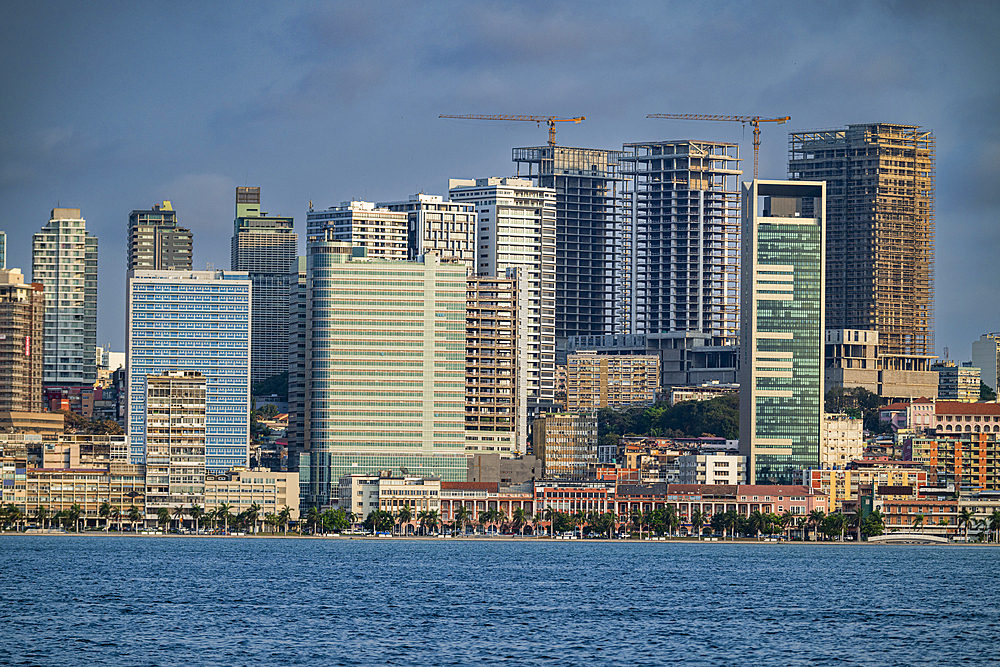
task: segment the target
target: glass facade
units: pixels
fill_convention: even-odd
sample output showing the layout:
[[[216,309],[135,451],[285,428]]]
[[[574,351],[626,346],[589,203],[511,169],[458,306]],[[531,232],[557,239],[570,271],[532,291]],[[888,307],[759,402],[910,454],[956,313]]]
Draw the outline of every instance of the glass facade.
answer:
[[[246,273],[221,271],[135,271],[130,274],[127,287],[127,330],[126,361],[128,372],[128,408],[126,417],[133,464],[144,464],[146,447],[145,418],[145,386],[147,375],[159,375],[166,371],[197,371],[206,377],[206,467],[211,472],[222,472],[233,466],[247,466],[249,451],[251,283]]]
[[[757,181],[743,186],[744,227],[741,340],[741,453],[750,456],[748,468],[752,484],[791,484],[793,471],[818,466],[823,414],[823,315],[824,273],[823,183]],[[820,217],[802,217],[802,199],[811,201],[806,208]]]
[[[465,481],[466,469],[464,422],[466,268],[461,264],[446,264],[433,254],[415,262],[366,260],[363,249],[332,240],[310,242],[306,286],[307,317],[304,374],[305,400],[301,443],[289,443],[298,450],[304,504],[325,507],[336,497],[340,477],[346,474],[406,469],[409,474],[434,475],[450,481]],[[299,384],[298,371],[294,370],[289,384]]]

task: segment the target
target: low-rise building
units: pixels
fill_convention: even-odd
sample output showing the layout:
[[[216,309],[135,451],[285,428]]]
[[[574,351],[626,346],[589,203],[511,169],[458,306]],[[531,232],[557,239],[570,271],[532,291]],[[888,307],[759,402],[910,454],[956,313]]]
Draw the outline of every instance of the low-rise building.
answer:
[[[696,386],[684,386],[671,388],[670,393],[670,405],[673,406],[680,402],[691,401],[701,401],[710,400],[717,397],[729,394],[739,393],[740,384],[736,383],[720,383],[716,381],[714,382],[709,382]]]
[[[206,510],[215,509],[224,503],[230,505],[236,513],[245,511],[255,504],[261,507],[261,515],[278,514],[287,506],[290,511],[290,519],[296,522],[299,518],[299,477],[297,472],[276,472],[265,469],[234,468],[225,473],[205,475],[204,505]]]
[[[679,484],[733,485],[746,484],[746,458],[738,455],[719,453],[705,453],[703,454],[689,454],[680,456],[676,459],[679,470]]]
[[[939,386],[938,391],[938,400],[944,400],[976,403],[980,396],[980,368],[971,366],[971,363],[959,365],[955,362],[950,360],[944,360],[934,363],[931,368],[938,373]]]
[[[890,495],[915,496],[917,489],[927,485],[927,473],[919,463],[908,461],[892,461],[884,459],[863,459],[850,462],[850,467],[833,469],[832,468],[808,469],[796,473],[795,481],[809,486],[819,493],[826,494],[829,498],[829,511],[836,511],[844,509],[846,505],[858,499],[863,489],[870,488],[874,484],[880,493],[889,494],[883,489],[891,487],[895,490]]]

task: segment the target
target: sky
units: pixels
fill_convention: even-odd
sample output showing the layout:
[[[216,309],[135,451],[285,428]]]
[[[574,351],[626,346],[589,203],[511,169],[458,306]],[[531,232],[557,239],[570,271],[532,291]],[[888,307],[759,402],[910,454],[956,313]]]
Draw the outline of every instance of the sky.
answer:
[[[0,229],[8,234],[8,264],[31,274],[31,235],[45,225],[52,207],[81,208],[89,231],[99,236],[99,344],[124,350],[125,235],[128,213],[170,199],[181,224],[194,232],[194,268],[228,268],[236,185],[261,186],[263,211],[294,216],[302,243],[309,201],[321,209],[352,199],[394,201],[418,192],[447,195],[447,179],[514,175],[511,147],[544,145],[547,130],[532,123],[438,119],[438,114],[507,114],[585,116],[583,124],[559,123],[558,141],[561,145],[615,149],[628,142],[695,139],[739,142],[747,181],[752,173],[751,131],[740,124],[646,119],[648,113],[792,116],[788,125],[762,124],[760,178],[787,178],[788,132],[879,121],[919,125],[935,133],[937,143],[936,256],[936,354],[966,361],[979,334],[1000,330],[1000,224],[1000,2],[757,2],[295,2],[8,2],[0,28]]]

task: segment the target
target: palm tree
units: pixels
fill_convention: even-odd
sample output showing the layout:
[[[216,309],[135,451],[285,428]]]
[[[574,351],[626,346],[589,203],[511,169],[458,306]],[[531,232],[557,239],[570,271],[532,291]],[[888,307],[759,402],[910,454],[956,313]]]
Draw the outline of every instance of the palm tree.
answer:
[[[258,503],[253,503],[248,509],[246,513],[247,519],[252,527],[252,531],[255,535],[257,532],[257,524],[262,507]]]
[[[177,520],[178,524],[177,528],[179,532],[183,527],[183,518],[185,514],[185,510],[183,506],[179,505],[174,509],[173,514],[174,519]]]
[[[49,515],[49,511],[48,508],[40,504],[35,511],[35,516],[38,521],[42,523],[41,527],[44,529],[47,528],[47,519]]]
[[[974,512],[967,507],[964,507],[959,511],[957,525],[961,528],[964,524],[965,538],[965,542],[968,543],[968,538],[970,525],[974,522],[976,518]]]
[[[470,509],[463,504],[456,509],[454,513],[454,518],[463,534],[465,534],[468,524],[472,518],[472,513]]]
[[[224,524],[224,533],[228,535],[229,520],[231,517],[230,511],[233,507],[229,504],[224,502],[217,506],[214,512],[214,518],[217,523],[221,519]]]
[[[195,523],[195,534],[197,535],[199,532],[199,521],[204,515],[204,511],[202,507],[196,504],[192,504],[189,513]]]
[[[736,531],[740,523],[740,516],[736,510],[728,510],[724,516],[724,526],[729,529],[731,539],[735,540],[736,535]]]
[[[787,532],[789,527],[790,526],[794,525],[795,517],[790,511],[786,511],[780,516],[779,523],[782,528],[783,533]],[[790,540],[790,534],[785,537]]]
[[[78,503],[73,503],[67,513],[67,518],[72,521],[75,532],[79,532],[79,521],[83,512],[82,508]]]
[[[291,509],[285,504],[278,513],[278,515],[281,520],[283,528],[283,535],[287,535],[288,529],[288,525],[291,519]]]
[[[528,521],[528,516],[524,509],[519,507],[512,512],[513,524],[514,530],[519,530],[522,538],[524,537],[524,529]]]
[[[537,531],[538,527],[543,521],[543,516],[542,512],[536,512],[533,516],[531,521],[533,532],[533,536],[537,536]]]
[[[810,524],[813,526],[814,532],[814,536],[818,537],[818,533],[819,527],[825,517],[825,513],[821,510],[817,509],[813,509],[808,515]]]
[[[170,521],[170,512],[168,508],[164,507],[160,507],[157,511],[157,523],[160,524],[161,528]]]
[[[401,534],[405,534],[404,526],[408,526],[413,519],[413,513],[408,504],[404,504],[397,513],[397,517]]]
[[[116,506],[111,509],[111,519],[116,523],[118,532],[122,532],[121,520],[123,515],[120,507]]]
[[[549,523],[548,530],[549,538],[553,537],[553,527],[554,519],[556,515],[556,511],[552,507],[547,507],[543,510],[543,514],[545,521]]]
[[[995,534],[995,541],[1000,542],[1000,509],[994,509],[989,518],[989,527]]]
[[[924,514],[917,514],[914,518],[911,525],[915,529],[922,528],[925,518]]]
[[[749,516],[748,526],[751,532],[756,533],[756,538],[760,538],[761,533],[765,531],[765,526],[766,520],[764,514],[759,510],[754,510]]]
[[[99,508],[99,517],[105,519],[105,532],[107,533],[109,529],[110,521],[111,510],[111,506],[109,502],[105,501],[106,502],[102,502]]]
[[[587,526],[587,516],[582,510],[578,510],[573,517],[573,523],[579,528],[580,534],[580,538],[583,539],[583,529],[586,524]]]
[[[691,512],[691,523],[693,531],[695,532],[699,541],[701,540],[701,529],[705,521],[705,517],[701,510],[696,509]]]
[[[136,525],[142,517],[142,515],[138,509],[133,505],[131,505],[128,511],[127,515],[131,523],[133,532],[136,530]]]
[[[630,518],[633,524],[638,528],[639,532],[639,539],[642,540],[642,527],[644,520],[643,513],[640,506],[640,508],[633,508],[630,514]]]
[[[801,516],[796,519],[795,525],[801,532],[801,537],[803,541],[807,541],[808,533],[809,517]]]
[[[276,534],[278,528],[281,524],[280,518],[276,514],[272,513],[265,514],[264,522],[266,526],[270,526],[272,528],[271,532]],[[318,516],[319,513],[314,506],[313,510],[316,510]],[[314,534],[316,533],[316,529],[314,524]]]
[[[313,534],[315,535],[318,531],[318,526],[322,519],[322,514],[317,507],[313,506],[307,511],[306,518],[307,524],[311,524],[313,527]],[[266,516],[265,521],[266,523]]]

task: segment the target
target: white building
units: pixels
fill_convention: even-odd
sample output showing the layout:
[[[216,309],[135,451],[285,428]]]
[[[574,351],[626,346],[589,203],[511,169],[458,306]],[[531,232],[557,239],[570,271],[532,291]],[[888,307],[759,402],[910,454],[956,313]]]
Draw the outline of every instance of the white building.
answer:
[[[437,251],[443,259],[459,261],[474,271],[476,266],[477,244],[477,215],[473,204],[445,201],[442,196],[417,193],[402,201],[376,203],[376,207],[406,213],[408,224],[408,259],[413,260],[430,251]]]
[[[349,201],[323,211],[309,211],[307,218],[307,234],[309,241],[345,241],[356,247],[364,247],[367,259],[407,260],[408,217],[405,212],[395,211],[380,207],[373,202],[359,201]]]
[[[339,481],[338,507],[346,512],[355,514],[357,522],[363,521],[373,511],[380,509],[396,515],[402,507],[408,506],[415,521],[420,512],[440,509],[441,480],[437,478],[427,478],[415,476],[391,476],[376,474],[352,474],[342,476]]]
[[[93,386],[97,376],[95,357],[97,334],[97,302],[98,238],[86,232],[86,224],[79,209],[54,208],[47,226],[33,235],[32,282],[43,283],[45,302],[43,385],[76,385]]]
[[[864,453],[863,419],[853,419],[845,414],[832,414],[826,413],[824,421],[824,435],[820,448],[820,468],[844,467],[853,460],[862,458]]]
[[[484,179],[449,179],[449,193],[452,201],[474,204],[478,219],[478,252],[476,272],[481,275],[503,276],[508,268],[519,268],[526,274],[528,322],[527,352],[529,413],[537,414],[539,406],[553,408],[555,387],[555,304],[556,222],[555,189],[534,186],[529,179],[491,177]]]
[[[679,471],[679,484],[721,484],[734,485],[746,483],[746,458],[743,456],[719,453],[704,453],[702,454],[690,454],[677,457],[676,461]]]

